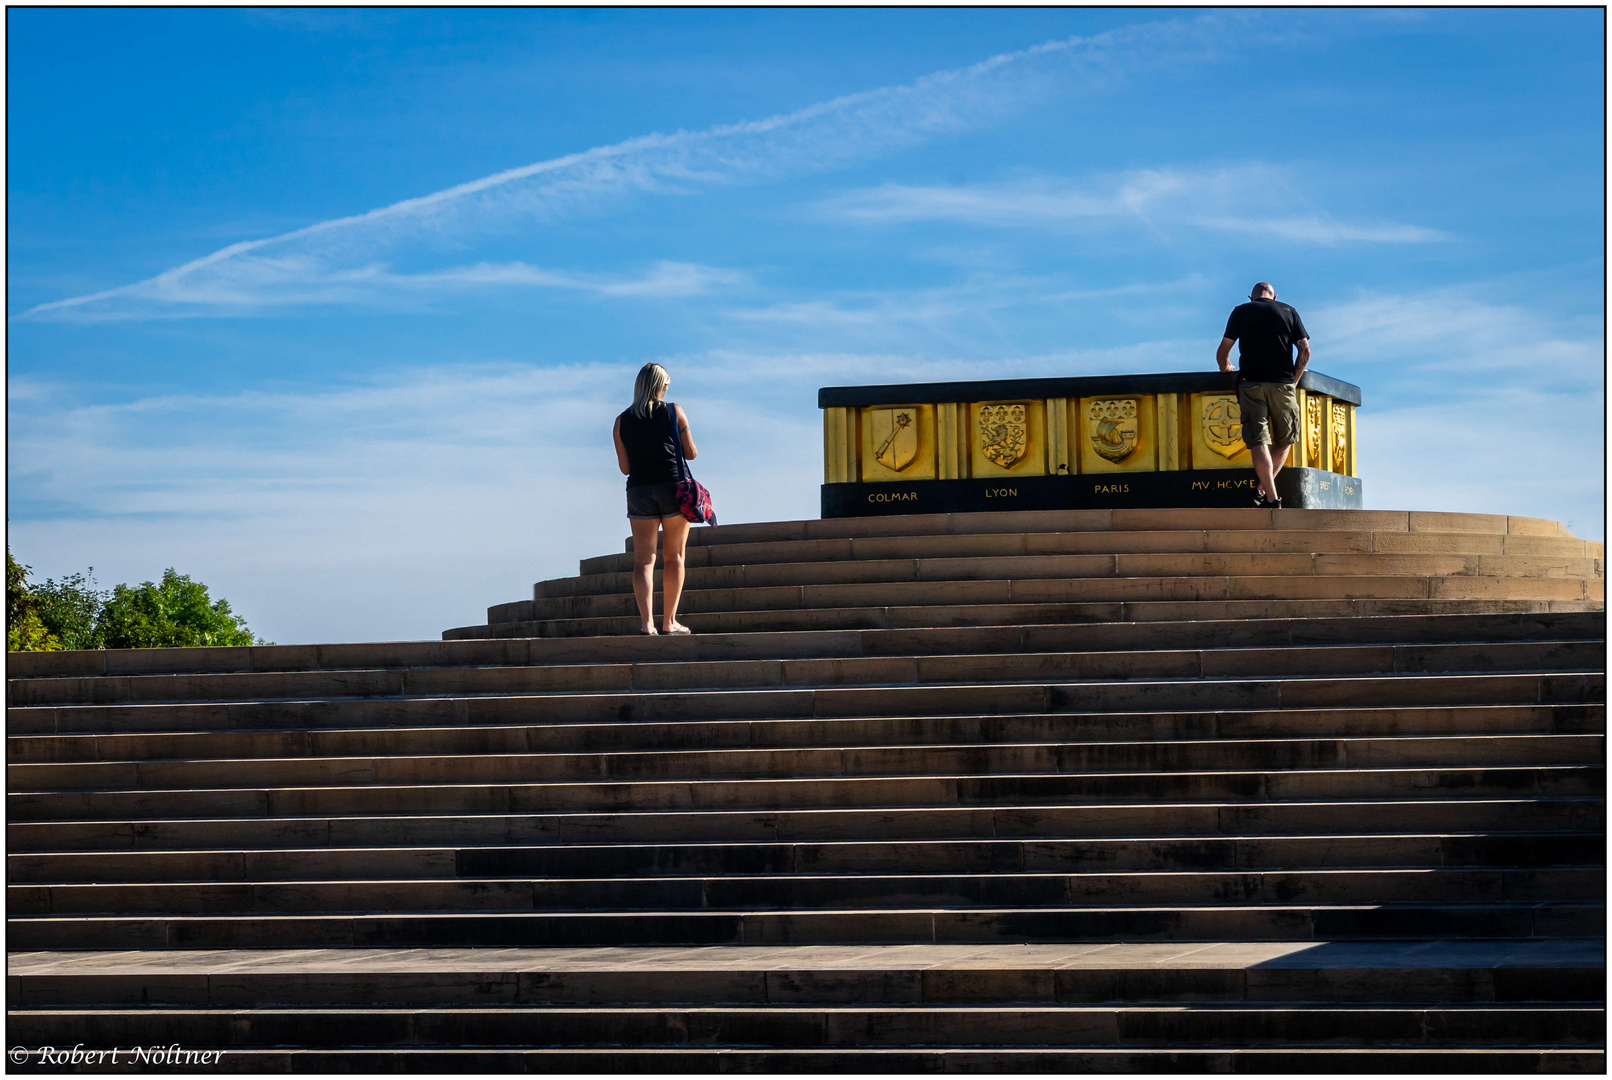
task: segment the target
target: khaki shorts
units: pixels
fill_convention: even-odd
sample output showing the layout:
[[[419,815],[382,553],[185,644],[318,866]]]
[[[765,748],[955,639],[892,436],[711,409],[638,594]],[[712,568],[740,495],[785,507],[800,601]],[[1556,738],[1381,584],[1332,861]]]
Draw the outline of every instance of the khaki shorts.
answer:
[[[1295,386],[1285,383],[1268,382],[1264,383],[1244,383],[1239,386],[1238,392],[1241,414],[1243,440],[1246,446],[1265,445],[1288,446],[1298,444],[1300,436],[1300,421]]]

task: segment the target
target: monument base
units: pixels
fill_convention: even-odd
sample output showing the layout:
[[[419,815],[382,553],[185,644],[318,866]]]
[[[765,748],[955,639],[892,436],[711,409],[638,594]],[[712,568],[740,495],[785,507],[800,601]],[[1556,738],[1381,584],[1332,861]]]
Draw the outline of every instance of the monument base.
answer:
[[[1021,477],[1012,479],[984,478],[912,481],[908,483],[838,483],[821,485],[821,514],[822,518],[1019,510],[1155,508],[1218,508],[1251,506],[1257,480],[1251,470],[1235,469]],[[1307,509],[1363,509],[1361,479],[1313,468],[1289,467],[1277,476],[1277,486],[1285,507]]]

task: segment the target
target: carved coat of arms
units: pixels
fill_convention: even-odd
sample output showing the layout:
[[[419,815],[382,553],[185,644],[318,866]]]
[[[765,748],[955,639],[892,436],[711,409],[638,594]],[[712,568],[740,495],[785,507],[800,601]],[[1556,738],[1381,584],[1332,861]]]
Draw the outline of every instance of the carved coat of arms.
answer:
[[[870,410],[869,417],[875,460],[881,465],[893,471],[900,471],[912,464],[918,453],[918,427],[915,411],[911,408],[886,408]]]
[[[1323,401],[1321,397],[1311,394],[1305,398],[1305,435],[1307,442],[1307,460],[1316,467],[1324,468],[1326,464],[1322,461]]]
[[[1229,459],[1246,449],[1242,438],[1240,404],[1236,395],[1224,395],[1206,399],[1202,424],[1202,435],[1207,446],[1215,452]]]
[[[979,407],[978,418],[982,452],[986,458],[1002,469],[1009,468],[1022,458],[1027,450],[1028,438],[1025,404],[1006,405],[990,405]]]
[[[1114,463],[1122,462],[1136,450],[1138,438],[1138,413],[1139,399],[1125,398],[1093,401],[1088,411],[1088,420],[1093,424],[1091,438],[1096,453]]]

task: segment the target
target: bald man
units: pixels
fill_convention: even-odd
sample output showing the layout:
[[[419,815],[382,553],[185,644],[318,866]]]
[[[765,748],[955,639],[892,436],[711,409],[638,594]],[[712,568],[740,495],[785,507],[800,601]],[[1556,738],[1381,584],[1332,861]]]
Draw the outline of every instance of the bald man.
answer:
[[[1300,418],[1295,388],[1310,358],[1308,334],[1295,308],[1276,300],[1276,293],[1270,282],[1258,282],[1251,291],[1249,302],[1235,307],[1229,318],[1216,356],[1221,372],[1238,371],[1238,391],[1244,443],[1249,447],[1259,487],[1254,506],[1265,508],[1280,508],[1275,479],[1300,435]],[[1232,368],[1229,355],[1234,341],[1239,343],[1239,368]]]

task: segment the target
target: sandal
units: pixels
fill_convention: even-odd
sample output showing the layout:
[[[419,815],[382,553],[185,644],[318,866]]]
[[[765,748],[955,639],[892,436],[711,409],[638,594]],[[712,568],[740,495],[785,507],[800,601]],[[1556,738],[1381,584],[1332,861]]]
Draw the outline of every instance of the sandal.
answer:
[[[666,629],[660,632],[664,635],[671,636],[691,635],[693,631],[685,626],[681,626],[675,629]]]

